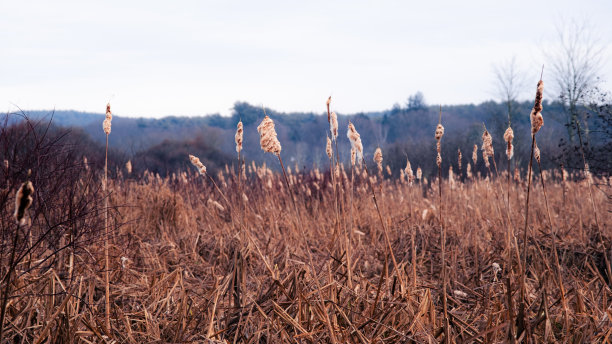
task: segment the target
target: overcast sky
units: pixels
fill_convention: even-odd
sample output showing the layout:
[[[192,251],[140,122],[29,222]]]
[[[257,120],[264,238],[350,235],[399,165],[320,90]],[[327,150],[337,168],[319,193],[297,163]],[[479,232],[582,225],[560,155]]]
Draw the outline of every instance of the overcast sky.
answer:
[[[590,23],[606,50],[606,56],[612,56],[612,0],[500,1],[124,1],[4,1],[0,2],[0,111],[14,111],[17,106],[23,109],[68,109],[102,112],[110,98],[115,114],[127,116],[199,115],[213,113],[230,114],[234,102],[240,100],[284,111],[324,111],[326,98],[332,94],[335,110],[342,113],[388,109],[395,103],[403,103],[410,94],[421,90],[429,104],[475,103],[495,98],[493,66],[515,56],[528,81],[524,98],[532,98],[542,63],[541,47],[556,44],[556,24],[573,19]],[[612,79],[612,64],[608,63],[602,71],[603,80]]]

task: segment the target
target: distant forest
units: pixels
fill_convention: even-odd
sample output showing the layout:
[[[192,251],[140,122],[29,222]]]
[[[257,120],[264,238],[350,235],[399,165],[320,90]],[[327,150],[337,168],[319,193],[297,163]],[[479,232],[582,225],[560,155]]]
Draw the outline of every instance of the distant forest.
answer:
[[[272,156],[261,151],[256,127],[264,116],[262,108],[243,102],[236,102],[231,116],[212,115],[196,117],[166,117],[161,119],[114,117],[110,137],[111,159],[116,169],[122,167],[130,159],[136,173],[148,170],[161,175],[190,168],[187,153],[199,156],[211,172],[228,165],[235,166],[237,162],[234,140],[234,135],[239,119],[244,123],[244,157],[247,162],[265,163],[272,168],[276,168],[276,162]],[[403,105],[396,105],[387,111],[338,115],[340,129],[339,140],[340,158],[348,165],[350,146],[346,136],[348,121],[353,122],[363,141],[366,161],[371,164],[374,149],[382,147],[384,166],[388,165],[396,178],[409,159],[414,169],[421,167],[425,176],[432,175],[436,172],[434,131],[438,121],[440,107],[425,104],[422,98],[413,96]],[[561,103],[544,101],[544,126],[537,135],[537,143],[541,150],[543,167],[547,169],[559,168],[561,164],[570,169],[583,169],[580,139],[592,172],[609,176],[612,169],[612,113],[609,101],[580,108],[578,120],[570,123]],[[472,171],[486,173],[480,149],[484,124],[492,135],[497,165],[501,171],[507,168],[503,134],[508,125],[508,104],[489,101],[479,104],[443,106],[441,110],[445,134],[442,140],[443,172],[448,173],[450,164],[458,174],[458,149],[463,153],[462,169],[464,174],[468,162],[472,163],[472,151],[475,144],[479,147],[478,162]],[[324,98],[320,113],[282,113],[266,108],[266,113],[274,120],[281,145],[283,158],[292,169],[328,168],[329,162],[325,152],[326,135],[330,135]],[[105,138],[102,128],[103,114],[87,113],[72,111],[27,111],[20,114],[7,114],[6,125],[26,117],[39,121],[51,121],[54,127],[69,128],[69,135],[75,136],[90,161],[100,161],[99,154]],[[515,152],[513,162],[518,168],[525,169],[528,163],[530,144],[530,113],[533,103],[527,101],[511,104],[511,122],[515,135]],[[574,135],[579,129],[581,136]]]

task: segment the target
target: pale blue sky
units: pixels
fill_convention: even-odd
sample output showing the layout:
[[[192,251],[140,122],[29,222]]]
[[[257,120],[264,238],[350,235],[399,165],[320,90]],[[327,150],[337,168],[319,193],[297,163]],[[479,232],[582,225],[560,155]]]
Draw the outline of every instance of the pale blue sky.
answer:
[[[555,25],[565,19],[588,20],[599,36],[608,56],[612,56],[612,1],[402,1],[33,1],[7,1],[0,2],[0,111],[14,111],[16,105],[24,109],[69,109],[102,112],[109,98],[116,114],[130,116],[197,115],[213,113],[229,114],[234,101],[242,100],[284,111],[324,111],[326,97],[332,94],[335,110],[343,113],[386,109],[421,90],[431,104],[477,103],[495,97],[493,65],[515,56],[530,82],[522,97],[533,97],[541,65],[546,62],[539,47],[556,43]],[[603,79],[612,79],[612,66],[609,62],[602,72]]]

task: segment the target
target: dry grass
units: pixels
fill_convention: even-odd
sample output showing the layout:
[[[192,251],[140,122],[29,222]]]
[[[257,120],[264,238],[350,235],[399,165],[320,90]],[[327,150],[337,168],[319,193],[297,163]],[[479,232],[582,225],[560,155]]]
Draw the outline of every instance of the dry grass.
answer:
[[[508,311],[509,304],[518,305],[520,266],[507,267],[507,217],[502,199],[491,194],[491,180],[473,179],[465,183],[457,182],[452,192],[443,192],[444,224],[439,223],[438,186],[410,185],[391,180],[378,181],[377,195],[398,267],[392,265],[381,225],[363,171],[356,168],[352,201],[350,179],[338,179],[340,191],[335,196],[330,173],[287,174],[297,204],[308,245],[304,243],[283,177],[259,167],[247,170],[247,179],[240,181],[235,173],[225,174],[218,187],[235,207],[217,207],[225,202],[208,180],[189,171],[186,176],[163,179],[148,173],[138,179],[109,179],[110,202],[109,225],[114,234],[109,238],[110,272],[110,332],[105,329],[104,274],[104,244],[92,244],[74,254],[72,266],[67,255],[60,255],[48,268],[26,271],[26,266],[37,263],[38,256],[26,257],[16,269],[12,296],[8,302],[4,336],[8,342],[29,343],[48,337],[51,342],[256,342],[330,342],[330,327],[337,342],[371,343],[434,342],[443,340],[440,225],[445,227],[450,342],[504,342],[517,314]],[[585,199],[589,185],[575,176],[562,184],[560,175],[547,171],[546,192],[561,271],[554,271],[551,231],[542,188],[534,177],[530,205],[530,238],[527,246],[526,289],[528,329],[522,340],[585,342],[606,342],[612,334],[612,299],[603,254],[610,254],[611,217],[606,208],[606,196],[597,190],[592,194],[606,248],[602,247],[590,202]],[[524,222],[525,184],[510,184],[510,225],[517,233]],[[333,204],[338,196],[354,218],[340,222],[349,229],[350,259],[346,259],[346,240],[336,231],[337,217]],[[564,311],[558,284],[563,284],[568,309]],[[315,272],[309,267],[307,248],[311,251]],[[603,188],[610,188],[609,181],[594,179]],[[522,238],[513,237],[514,251]],[[401,280],[405,281],[406,292],[399,290]],[[443,180],[442,190],[449,189],[448,181]],[[507,178],[502,172],[498,183]]]

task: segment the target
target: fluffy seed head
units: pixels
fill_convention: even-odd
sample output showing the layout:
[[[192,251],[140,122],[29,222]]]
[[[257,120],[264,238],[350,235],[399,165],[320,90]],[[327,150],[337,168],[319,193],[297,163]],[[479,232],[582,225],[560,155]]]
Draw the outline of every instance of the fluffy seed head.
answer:
[[[415,177],[412,170],[410,161],[408,159],[407,162],[405,169],[405,173],[408,179],[409,186],[410,185],[412,185],[415,179]]]
[[[538,163],[541,163],[540,157],[541,158],[540,154],[540,150],[536,143],[535,142],[534,149],[534,156],[536,159]]]
[[[472,177],[471,165],[468,161],[467,170],[466,168],[467,176],[467,177],[471,179]]]
[[[241,149],[242,151],[243,135],[243,124],[240,120],[237,125],[237,128],[235,136],[236,149],[237,153],[240,153]]]
[[[131,160],[128,160],[127,164],[126,162],[126,169],[128,174],[131,174],[132,170],[132,167]]]
[[[512,143],[514,136],[512,128],[509,126],[506,130],[503,137],[507,144],[507,147],[506,152],[508,160],[512,159],[514,151],[514,147]]]
[[[436,140],[440,140],[444,134],[444,127],[440,124],[438,124],[435,133],[435,138]]]
[[[492,143],[492,137],[485,127],[482,137],[483,144],[481,149],[483,150],[483,157],[486,160],[487,157],[494,157],[494,151]]]
[[[441,155],[438,151],[436,161],[438,168],[442,167],[441,166],[442,158],[441,159]]]
[[[330,121],[330,130],[332,137],[333,140],[336,140],[338,135],[338,123],[337,116],[335,112],[331,112]]]
[[[353,148],[351,148],[351,165],[354,166],[356,161],[356,150]]]
[[[265,117],[257,128],[260,135],[260,141],[261,149],[267,152],[275,154],[280,156],[281,149],[281,145],[277,138],[277,134],[275,130],[275,126],[273,121],[267,115]]]
[[[14,216],[17,224],[22,226],[25,222],[25,213],[32,203],[33,199],[31,195],[35,192],[32,184],[29,180],[21,185],[17,192],[16,196],[15,207],[15,211]]]
[[[381,150],[379,146],[375,151],[374,155],[373,160],[377,165],[380,173],[381,171],[382,173],[382,164],[383,158]]]
[[[474,164],[475,165],[476,165],[478,158],[478,153],[477,155],[478,148],[477,144],[474,144],[472,157]]]
[[[330,109],[331,97],[330,95],[326,102],[328,117],[328,123],[330,123]]]
[[[540,80],[537,85],[537,89],[534,106],[532,110],[530,115],[531,121],[532,135],[536,134],[544,124],[543,118],[541,112],[543,108],[542,105],[543,83],[544,81]]]
[[[330,160],[332,157],[332,143],[329,137],[327,137],[326,151],[327,155],[329,158]]]
[[[192,155],[189,155],[189,158],[191,162],[198,170],[201,175],[205,175],[206,173],[206,168],[204,164],[202,163],[201,162],[199,158]]]
[[[460,148],[458,148],[458,167],[461,172],[462,166],[462,154]]]
[[[104,121],[103,122],[103,129],[106,135],[109,135],[111,131],[111,127],[112,115],[110,107],[110,103],[108,103],[106,109],[106,116]]]
[[[356,130],[354,126],[351,122],[349,122],[348,127],[347,136],[350,141],[352,149],[354,149],[358,160],[361,161],[363,156],[363,146],[360,137],[360,135]]]
[[[419,180],[421,180],[422,176],[422,171],[420,167],[418,167],[416,173],[416,178]]]

